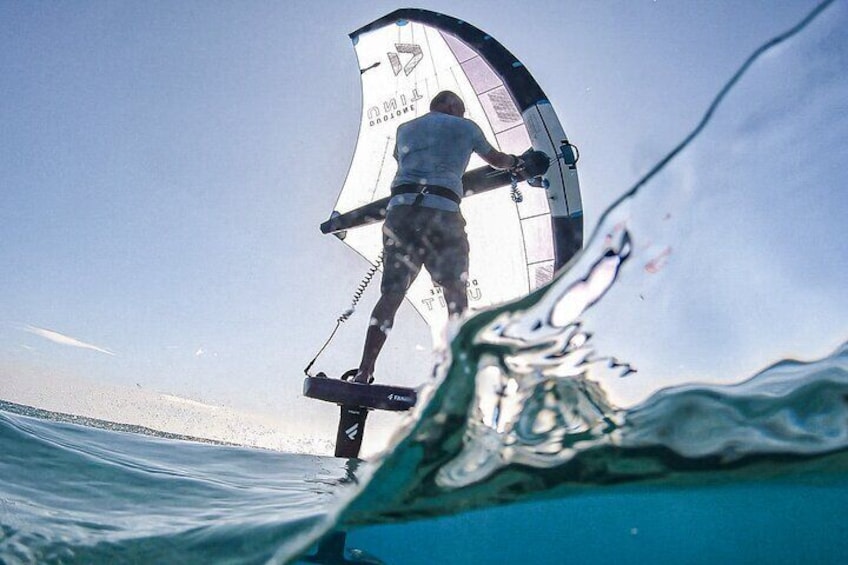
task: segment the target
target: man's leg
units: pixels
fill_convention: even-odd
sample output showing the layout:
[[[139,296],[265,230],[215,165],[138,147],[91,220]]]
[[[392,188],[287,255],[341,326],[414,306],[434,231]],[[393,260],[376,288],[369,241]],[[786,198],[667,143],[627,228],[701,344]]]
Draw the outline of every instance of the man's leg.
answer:
[[[431,227],[432,231],[430,235],[432,243],[425,263],[433,278],[443,288],[443,294],[450,317],[460,316],[467,308],[468,300],[466,282],[468,278],[469,256],[469,247],[465,229],[465,222],[460,213],[435,211]]]
[[[369,382],[374,372],[376,360],[386,340],[387,334],[393,324],[396,313],[404,299],[405,293],[389,292],[382,294],[373,310],[369,327],[366,334],[366,338],[361,361],[358,372],[355,378],[357,382]]]
[[[449,314],[452,317],[461,315],[467,309],[468,301],[466,286],[463,280],[447,282],[443,287],[443,291]]]

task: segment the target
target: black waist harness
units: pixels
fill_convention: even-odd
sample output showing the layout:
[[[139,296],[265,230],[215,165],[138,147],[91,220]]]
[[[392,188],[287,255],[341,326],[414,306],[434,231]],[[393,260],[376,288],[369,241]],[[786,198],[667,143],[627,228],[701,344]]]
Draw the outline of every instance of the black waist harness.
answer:
[[[433,185],[405,184],[390,189],[393,196],[401,194],[419,194],[413,204],[417,206],[426,194],[430,194],[442,197],[450,200],[459,205],[462,199],[454,191],[444,187]]]

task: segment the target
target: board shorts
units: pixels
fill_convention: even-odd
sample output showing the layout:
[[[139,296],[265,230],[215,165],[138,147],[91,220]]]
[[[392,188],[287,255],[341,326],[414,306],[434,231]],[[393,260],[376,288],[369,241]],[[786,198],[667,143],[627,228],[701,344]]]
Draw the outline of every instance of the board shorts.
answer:
[[[450,212],[423,206],[399,205],[390,209],[383,227],[383,240],[384,256],[381,289],[383,293],[406,293],[423,265],[431,275],[433,282],[443,286],[464,280],[467,276],[469,261],[469,246],[465,228],[465,221],[460,212]]]

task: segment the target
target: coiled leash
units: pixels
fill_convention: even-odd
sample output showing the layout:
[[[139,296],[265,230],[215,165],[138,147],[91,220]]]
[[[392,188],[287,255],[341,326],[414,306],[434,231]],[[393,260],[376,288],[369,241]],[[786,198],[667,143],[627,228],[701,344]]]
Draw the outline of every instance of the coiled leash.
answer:
[[[369,269],[364,276],[357,287],[353,295],[350,307],[346,310],[338,317],[334,328],[325,342],[318,351],[314,357],[309,363],[304,370],[304,374],[311,377],[310,370],[320,356],[328,346],[334,337],[341,325],[351,317],[355,311],[356,307],[368,286],[376,274],[383,262],[383,253],[381,252],[374,263]]]

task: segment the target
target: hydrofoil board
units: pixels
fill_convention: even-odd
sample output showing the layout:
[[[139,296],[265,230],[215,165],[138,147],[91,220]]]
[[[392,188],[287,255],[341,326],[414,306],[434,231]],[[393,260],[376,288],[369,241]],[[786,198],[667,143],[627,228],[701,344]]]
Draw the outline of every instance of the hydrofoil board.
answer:
[[[418,393],[413,389],[388,385],[358,383],[348,379],[355,375],[355,370],[347,372],[342,379],[329,378],[320,373],[316,376],[306,376],[303,387],[303,393],[306,397],[334,403],[340,405],[340,416],[336,440],[335,457],[352,458],[358,457],[364,433],[365,423],[369,410],[405,411],[411,409],[416,403]]]
[[[348,380],[344,380],[319,376],[313,377],[309,376],[304,381],[303,394],[307,397],[347,406],[353,406],[370,409],[393,411],[405,411],[410,409],[416,404],[417,396],[415,389],[388,385],[359,383]]]

